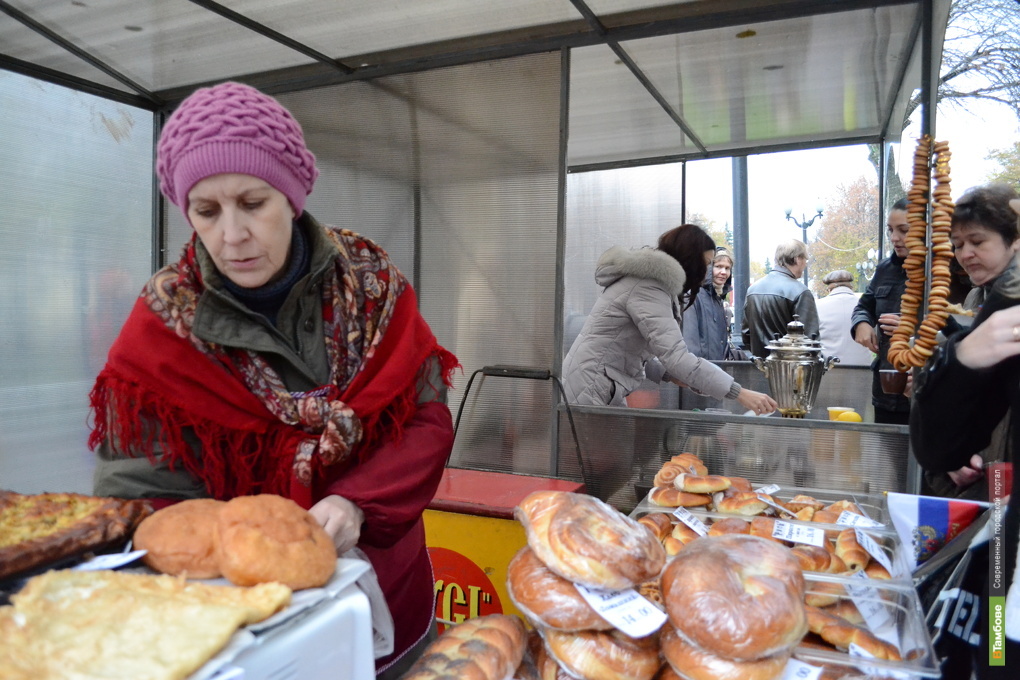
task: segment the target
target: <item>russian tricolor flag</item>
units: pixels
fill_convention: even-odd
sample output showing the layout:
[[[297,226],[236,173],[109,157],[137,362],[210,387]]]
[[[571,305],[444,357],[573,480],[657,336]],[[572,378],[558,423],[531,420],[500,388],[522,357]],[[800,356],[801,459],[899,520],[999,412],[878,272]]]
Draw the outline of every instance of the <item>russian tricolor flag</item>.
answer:
[[[974,520],[990,504],[975,501],[923,496],[890,492],[887,496],[889,512],[895,528],[905,546],[913,546],[913,553],[915,560],[914,568],[928,560],[945,544],[969,526]]]

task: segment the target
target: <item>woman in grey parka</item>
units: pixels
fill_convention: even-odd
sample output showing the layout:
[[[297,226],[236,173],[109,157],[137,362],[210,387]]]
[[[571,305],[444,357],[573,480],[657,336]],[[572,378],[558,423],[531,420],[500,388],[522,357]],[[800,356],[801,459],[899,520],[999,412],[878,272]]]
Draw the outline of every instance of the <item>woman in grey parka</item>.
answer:
[[[708,396],[734,399],[756,413],[769,413],[779,406],[769,395],[742,388],[730,375],[717,366],[690,353],[684,341],[679,320],[695,295],[715,254],[715,243],[699,226],[686,224],[661,234],[656,249],[646,248],[631,250],[616,246],[603,253],[596,267],[595,281],[605,288],[564,360],[563,370],[565,394],[571,403],[594,405],[626,406],[626,396],[637,387],[645,376],[657,383],[666,380],[688,386]]]

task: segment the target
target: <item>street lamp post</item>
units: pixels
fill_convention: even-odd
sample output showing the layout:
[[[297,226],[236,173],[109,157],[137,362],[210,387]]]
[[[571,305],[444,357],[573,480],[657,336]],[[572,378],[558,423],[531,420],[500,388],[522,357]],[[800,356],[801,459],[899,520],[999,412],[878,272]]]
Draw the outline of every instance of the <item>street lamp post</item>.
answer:
[[[802,239],[806,247],[808,243],[807,234],[807,230],[815,221],[823,216],[822,205],[816,206],[816,214],[809,220],[805,219],[803,212],[800,221],[792,215],[793,210],[789,206],[785,211],[786,219],[794,222],[794,224],[802,230]],[[803,274],[803,283],[808,286],[808,269],[806,264]]]

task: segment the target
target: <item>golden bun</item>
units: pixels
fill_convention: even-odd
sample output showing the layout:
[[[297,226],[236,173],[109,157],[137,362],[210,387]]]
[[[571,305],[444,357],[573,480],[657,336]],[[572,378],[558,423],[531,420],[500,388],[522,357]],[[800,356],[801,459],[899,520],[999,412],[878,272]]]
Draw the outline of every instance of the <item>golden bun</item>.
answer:
[[[221,576],[215,545],[215,529],[221,509],[226,503],[213,499],[192,499],[179,502],[161,509],[144,519],[137,528],[133,537],[133,549],[148,551],[141,559],[151,569],[163,573],[197,579],[215,578]]]
[[[237,497],[225,503],[220,512],[216,527],[217,558],[223,575],[235,585],[247,586],[269,582],[278,582],[297,590],[325,585],[334,573],[337,559],[336,550],[331,538],[312,516],[292,500],[270,494]]]

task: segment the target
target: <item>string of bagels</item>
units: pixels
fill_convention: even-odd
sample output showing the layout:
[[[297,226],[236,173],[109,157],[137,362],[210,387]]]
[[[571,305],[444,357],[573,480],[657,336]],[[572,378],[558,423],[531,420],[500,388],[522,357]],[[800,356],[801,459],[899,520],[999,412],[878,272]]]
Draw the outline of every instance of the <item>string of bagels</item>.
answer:
[[[915,367],[921,367],[932,354],[936,345],[936,333],[944,327],[949,315],[947,298],[950,290],[950,264],[954,255],[950,237],[951,222],[955,205],[951,198],[949,162],[951,155],[947,141],[933,142],[930,136],[926,134],[920,138],[914,155],[913,180],[907,195],[908,201],[907,214],[908,230],[906,244],[909,251],[903,266],[907,276],[905,288],[901,298],[900,321],[891,338],[888,359],[897,371],[906,372]],[[917,324],[926,281],[925,269],[928,250],[926,240],[929,202],[931,206],[931,286],[928,293],[926,317]],[[933,176],[935,184],[931,192]]]

